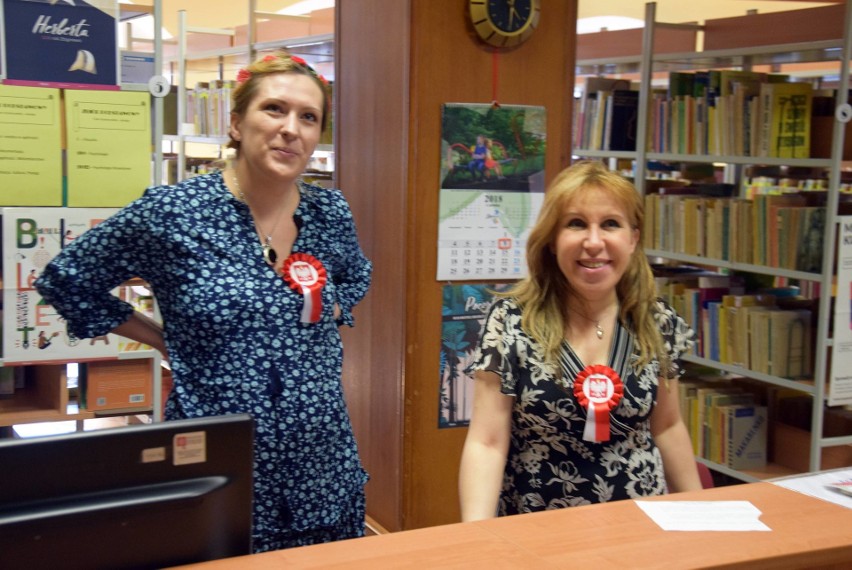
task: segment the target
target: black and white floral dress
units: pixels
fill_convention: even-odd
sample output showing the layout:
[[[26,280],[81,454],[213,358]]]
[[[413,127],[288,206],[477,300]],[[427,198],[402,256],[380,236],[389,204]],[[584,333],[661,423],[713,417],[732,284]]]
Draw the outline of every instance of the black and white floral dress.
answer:
[[[472,369],[493,372],[500,376],[502,393],[515,397],[512,413],[511,439],[499,503],[499,515],[507,515],[663,494],[667,492],[661,456],[650,433],[650,416],[655,404],[659,382],[659,363],[655,361],[640,370],[635,370],[634,335],[619,322],[615,330],[607,365],[618,373],[624,384],[623,397],[611,414],[609,441],[592,442],[582,439],[587,415],[573,394],[574,379],[585,367],[567,342],[563,343],[559,364],[546,363],[541,345],[529,337],[521,328],[522,312],[513,299],[500,299],[491,308]],[[669,305],[659,300],[656,315],[670,357],[673,376],[680,376],[679,355],[692,346],[694,333]]]

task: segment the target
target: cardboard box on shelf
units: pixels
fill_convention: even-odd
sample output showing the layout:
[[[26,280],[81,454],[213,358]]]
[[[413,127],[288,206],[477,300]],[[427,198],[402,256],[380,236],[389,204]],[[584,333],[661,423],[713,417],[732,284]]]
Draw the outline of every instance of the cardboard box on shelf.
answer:
[[[89,362],[85,367],[85,380],[81,385],[85,391],[85,408],[91,411],[112,410],[137,410],[150,409],[152,405],[152,359],[137,359]]]

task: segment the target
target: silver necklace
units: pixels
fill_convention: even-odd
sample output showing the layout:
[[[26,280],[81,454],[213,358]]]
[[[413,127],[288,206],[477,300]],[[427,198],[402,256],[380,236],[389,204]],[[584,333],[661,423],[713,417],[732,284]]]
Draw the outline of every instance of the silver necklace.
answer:
[[[261,243],[263,257],[266,263],[272,267],[274,267],[278,259],[278,254],[271,245],[272,237],[278,224],[283,216],[283,213],[286,208],[286,203],[285,207],[275,221],[274,225],[269,233],[264,232],[255,220],[255,224],[258,230],[263,235],[263,239]],[[235,188],[241,201],[248,205],[246,197],[240,186],[236,172],[234,172],[232,178],[234,182]]]
[[[595,324],[595,334],[598,339],[603,339],[605,332],[599,321],[586,316],[575,309],[574,308],[573,312]]]

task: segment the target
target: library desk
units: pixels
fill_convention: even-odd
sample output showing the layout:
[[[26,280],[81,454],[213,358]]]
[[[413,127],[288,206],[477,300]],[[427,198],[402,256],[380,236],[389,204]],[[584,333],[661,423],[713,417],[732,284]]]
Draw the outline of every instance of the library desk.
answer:
[[[201,570],[303,568],[379,569],[386,568],[668,568],[852,568],[852,510],[768,483],[752,483],[658,497],[649,500],[748,500],[762,512],[760,520],[773,530],[766,532],[700,532],[662,531],[632,500],[414,530],[220,560],[183,567]]]

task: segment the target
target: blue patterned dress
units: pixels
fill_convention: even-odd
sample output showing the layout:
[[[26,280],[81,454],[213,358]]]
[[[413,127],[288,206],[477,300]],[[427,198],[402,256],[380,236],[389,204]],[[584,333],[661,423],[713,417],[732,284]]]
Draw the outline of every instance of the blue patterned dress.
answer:
[[[574,380],[585,367],[567,342],[563,342],[559,364],[547,362],[541,346],[521,329],[522,312],[513,299],[499,299],[491,308],[472,369],[492,372],[501,377],[501,393],[514,397],[510,443],[498,508],[500,516],[662,494],[667,492],[661,455],[651,435],[650,420],[659,386],[659,363],[655,361],[641,369],[635,368],[634,335],[619,322],[614,332],[608,366],[618,373],[624,384],[624,395],[611,413],[609,441],[591,442],[582,439],[587,415],[573,394]],[[665,303],[659,300],[655,315],[671,360],[671,376],[680,376],[679,356],[692,345],[693,330]]]
[[[342,193],[299,182],[300,202],[294,216],[299,232],[292,251],[310,254],[322,261],[329,275],[323,291],[321,321],[310,325],[299,322],[304,299],[265,263],[249,207],[229,193],[220,173],[192,178],[177,185],[151,188],[141,198],[76,239],[49,264],[35,285],[66,320],[70,331],[81,339],[104,334],[125,321],[134,309],[109,293],[113,288],[132,277],[140,277],[152,286],[161,311],[174,382],[165,410],[167,420],[247,412],[255,419],[254,510],[254,548],[258,551],[362,535],[363,531],[363,487],[367,480],[358,453],[341,386],[342,346],[337,325],[353,323],[351,309],[368,290],[372,267],[359,246],[351,213]],[[332,316],[335,302],[342,312],[338,321]]]

